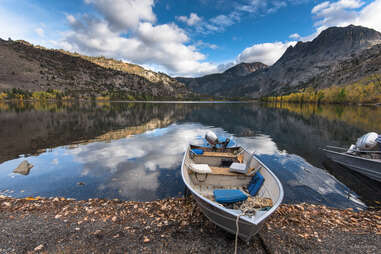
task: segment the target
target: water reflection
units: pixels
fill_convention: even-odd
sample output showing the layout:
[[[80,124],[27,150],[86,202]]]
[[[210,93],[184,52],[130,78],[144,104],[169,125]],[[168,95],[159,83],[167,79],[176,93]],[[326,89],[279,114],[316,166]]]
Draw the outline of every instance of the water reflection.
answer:
[[[28,196],[63,196],[84,199],[93,197],[126,199],[131,200],[150,200],[173,196],[182,195],[183,187],[179,170],[184,149],[189,142],[200,142],[200,137],[209,129],[223,135],[231,137],[238,143],[258,153],[260,157],[276,174],[285,186],[285,202],[313,202],[339,207],[362,207],[357,195],[368,202],[381,199],[381,186],[368,180],[357,181],[358,186],[346,182],[348,170],[325,170],[325,159],[318,147],[327,144],[345,145],[349,140],[348,136],[356,136],[365,130],[342,120],[334,120],[315,114],[304,115],[298,112],[255,104],[180,104],[113,103],[109,104],[82,104],[46,106],[47,110],[43,110],[43,106],[24,105],[21,110],[15,105],[0,106],[0,139],[7,142],[0,142],[0,158],[3,162],[0,166],[0,191],[10,190],[15,191],[11,195],[19,197]],[[30,155],[26,159],[34,165],[29,176],[16,175],[11,172],[26,158],[19,158],[20,153]],[[369,185],[373,191],[370,198]],[[78,185],[79,181],[85,185]]]

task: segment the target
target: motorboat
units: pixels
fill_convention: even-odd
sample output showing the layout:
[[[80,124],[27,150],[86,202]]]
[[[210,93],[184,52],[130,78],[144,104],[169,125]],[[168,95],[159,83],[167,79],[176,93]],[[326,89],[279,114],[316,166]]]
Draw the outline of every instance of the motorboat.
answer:
[[[326,156],[335,162],[377,181],[381,182],[381,151],[361,151],[355,152],[351,151],[349,152],[344,148],[332,146],[328,146],[322,150],[325,152]]]
[[[381,136],[374,132],[371,132],[364,135],[358,139],[355,145],[351,145],[349,149],[333,146],[328,146],[322,150],[325,152],[326,156],[335,162],[364,175],[381,183]]]
[[[273,172],[254,154],[249,152],[244,148],[240,146],[230,147],[226,147],[228,141],[219,147],[212,143],[212,147],[189,145],[184,156],[181,169],[182,178],[187,188],[193,196],[199,206],[206,217],[215,224],[225,230],[238,236],[245,241],[249,241],[262,227],[267,219],[279,206],[283,199],[284,193],[282,184]]]

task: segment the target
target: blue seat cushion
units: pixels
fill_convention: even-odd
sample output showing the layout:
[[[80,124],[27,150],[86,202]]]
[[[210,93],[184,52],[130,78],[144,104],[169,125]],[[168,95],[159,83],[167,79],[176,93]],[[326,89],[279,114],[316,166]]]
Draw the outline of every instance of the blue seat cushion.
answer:
[[[198,155],[201,155],[205,152],[201,149],[192,149],[192,152]]]
[[[232,203],[246,200],[248,198],[242,191],[234,189],[218,189],[214,190],[214,195],[216,202],[221,203]]]
[[[250,195],[254,196],[256,195],[263,184],[264,182],[264,177],[260,174],[259,170],[252,178],[248,186],[248,190],[250,194]]]

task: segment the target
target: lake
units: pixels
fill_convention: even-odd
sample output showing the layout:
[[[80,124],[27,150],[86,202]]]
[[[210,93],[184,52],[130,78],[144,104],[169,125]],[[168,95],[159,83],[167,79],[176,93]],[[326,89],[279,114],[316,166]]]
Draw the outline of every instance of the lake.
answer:
[[[364,208],[368,205],[377,205],[381,200],[381,184],[329,161],[318,148],[327,145],[347,147],[363,134],[370,131],[381,133],[381,107],[295,105],[290,104],[228,103],[131,103],[127,102],[49,103],[0,103],[0,194],[17,197],[41,196],[45,197],[60,196],[79,199],[100,198],[147,201],[169,197],[183,196],[184,186],[181,179],[180,168],[183,154],[188,143],[200,143],[206,131],[211,130],[226,137],[256,153],[280,179],[285,190],[285,203],[309,202],[341,208]],[[34,166],[28,175],[14,174],[13,170],[25,159]]]

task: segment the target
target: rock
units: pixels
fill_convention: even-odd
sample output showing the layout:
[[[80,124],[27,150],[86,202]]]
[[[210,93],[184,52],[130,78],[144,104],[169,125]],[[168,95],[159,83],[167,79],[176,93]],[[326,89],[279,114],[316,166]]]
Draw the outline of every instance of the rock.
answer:
[[[86,185],[85,184],[84,182],[78,182],[77,185],[82,186]]]
[[[99,230],[97,230],[94,232],[92,233],[95,235],[99,235],[101,232],[101,230],[97,229]]]
[[[40,251],[45,247],[43,246],[45,245],[41,244],[33,249],[35,250],[33,251]]]
[[[21,162],[17,168],[13,170],[13,173],[16,173],[24,175],[28,175],[30,173],[30,169],[33,168],[33,165],[31,164],[26,160],[25,160]]]
[[[3,202],[2,205],[8,207],[12,206],[11,205],[11,203],[9,202]]]

